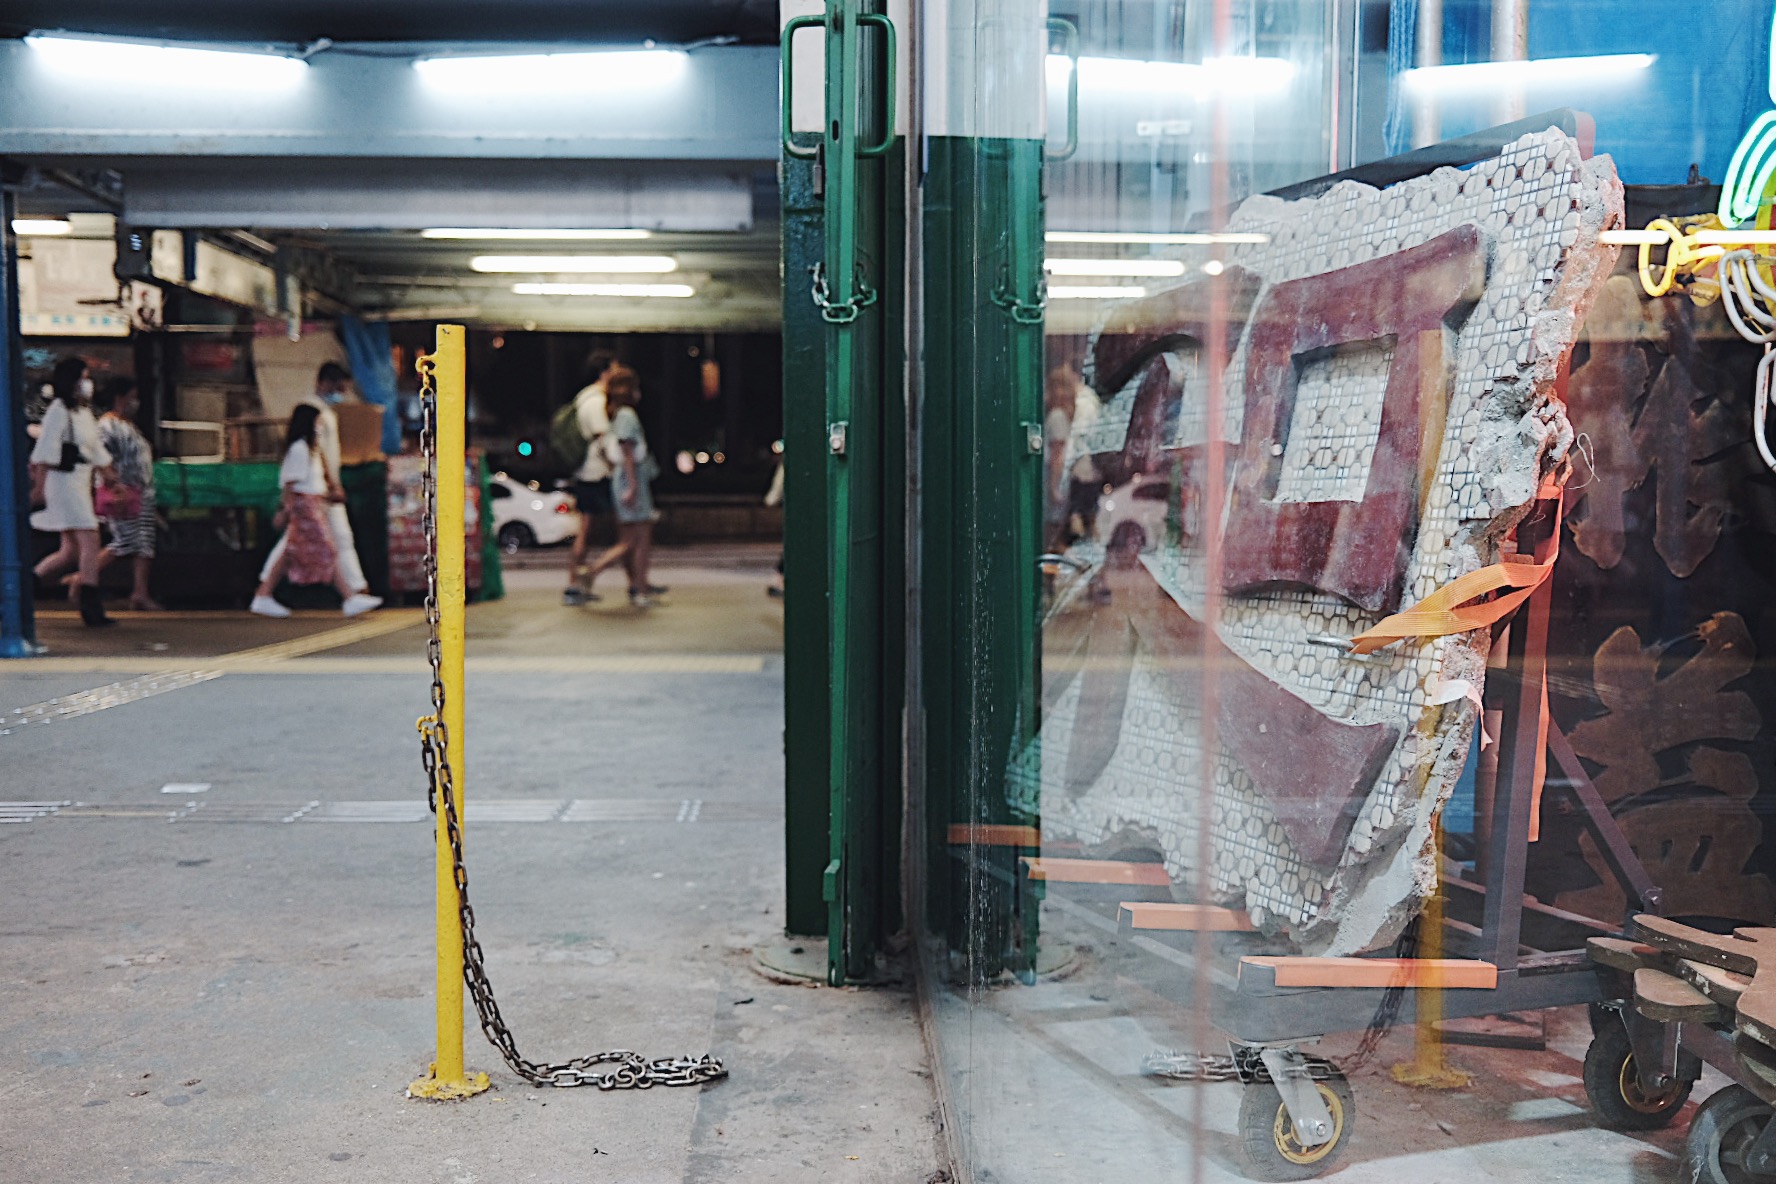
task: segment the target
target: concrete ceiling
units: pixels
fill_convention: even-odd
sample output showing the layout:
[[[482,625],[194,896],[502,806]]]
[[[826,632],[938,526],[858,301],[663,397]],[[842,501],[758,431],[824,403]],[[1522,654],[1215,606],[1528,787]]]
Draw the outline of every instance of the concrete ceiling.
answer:
[[[775,43],[778,29],[776,0],[329,0],[235,0],[229,4],[213,0],[8,0],[0,14],[0,35],[21,35],[34,29],[55,29],[170,39],[263,41],[308,44],[323,38],[339,41],[562,41],[587,43],[637,41],[648,38],[676,44],[730,38],[749,44]]]
[[[417,232],[285,230],[264,234],[278,245],[318,252],[342,265],[356,277],[350,301],[371,315],[427,320],[440,315],[487,327],[609,331],[771,330],[781,323],[777,225],[773,222],[745,231],[722,233],[659,233],[644,241],[607,243],[563,240],[473,241],[423,239]],[[667,274],[629,275],[479,273],[469,266],[474,255],[667,255],[677,260],[678,270]],[[513,283],[531,281],[683,283],[696,290],[692,298],[634,298],[516,295]]]

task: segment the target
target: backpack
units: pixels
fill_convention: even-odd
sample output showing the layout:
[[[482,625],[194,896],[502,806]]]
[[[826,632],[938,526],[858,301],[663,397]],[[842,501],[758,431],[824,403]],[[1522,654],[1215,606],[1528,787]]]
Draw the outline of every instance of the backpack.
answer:
[[[556,457],[572,470],[577,470],[585,461],[590,442],[582,432],[579,420],[579,401],[577,397],[554,412],[549,429],[549,445]]]

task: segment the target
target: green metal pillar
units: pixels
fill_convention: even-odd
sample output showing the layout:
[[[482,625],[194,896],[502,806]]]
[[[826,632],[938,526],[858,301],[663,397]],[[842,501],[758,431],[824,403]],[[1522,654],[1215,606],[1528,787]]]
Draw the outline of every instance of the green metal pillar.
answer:
[[[893,103],[898,48],[892,24],[874,0],[829,0],[821,14],[792,17],[785,25],[785,290],[786,484],[786,749],[788,768],[791,932],[816,930],[809,879],[820,821],[826,823],[819,885],[829,946],[829,978],[834,984],[871,977],[884,937],[898,926],[900,625],[896,602],[883,591],[901,580],[901,498],[884,494],[901,470],[903,402],[899,393],[900,221],[894,201],[903,153],[894,136]],[[794,134],[793,38],[804,28],[824,37],[824,105],[817,145]]]
[[[1042,85],[1046,35],[1040,9],[1003,0],[967,4],[971,19],[932,20],[933,52],[945,53],[950,92],[928,96],[927,172],[923,187],[925,302],[923,322],[923,662],[927,844],[932,856],[925,902],[929,931],[944,938],[959,978],[985,982],[1007,971],[1027,978],[1035,966],[1035,901],[1019,892],[1019,858],[1035,849],[1014,839],[1039,827],[1032,779],[1039,714],[1039,571],[1041,516],[1043,341]],[[989,97],[979,85],[988,58],[999,85]]]

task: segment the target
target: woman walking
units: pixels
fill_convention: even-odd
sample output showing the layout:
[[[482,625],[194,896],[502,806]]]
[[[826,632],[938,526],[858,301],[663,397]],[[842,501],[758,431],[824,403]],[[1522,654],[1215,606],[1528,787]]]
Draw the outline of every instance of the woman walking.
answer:
[[[133,576],[129,607],[137,611],[158,611],[163,607],[150,596],[149,583],[155,553],[157,522],[151,446],[133,421],[138,408],[138,388],[134,379],[120,376],[107,382],[94,398],[94,407],[102,413],[98,420],[99,436],[114,463],[118,484],[114,492],[99,491],[94,507],[105,517],[112,538],[99,557],[101,569],[115,559],[126,558],[132,562]]]
[[[98,586],[100,563],[99,523],[94,509],[93,486],[95,470],[108,487],[115,485],[112,458],[102,440],[90,407],[94,387],[85,359],[72,357],[60,360],[51,374],[53,398],[44,416],[39,437],[29,457],[33,505],[41,501],[45,507],[31,518],[34,528],[61,533],[61,546],[34,568],[38,578],[49,580],[70,567],[77,567],[76,593],[81,619],[89,628],[114,624],[106,614]]]
[[[618,544],[605,551],[591,567],[587,580],[588,591],[599,574],[631,557],[629,598],[632,607],[651,608],[658,589],[649,583],[652,537],[655,513],[650,484],[658,469],[649,452],[636,407],[640,398],[638,378],[633,370],[617,365],[606,371],[604,381],[610,424],[605,443],[612,466],[612,494],[618,526]]]
[[[306,402],[294,408],[287,428],[284,457],[279,476],[283,503],[275,521],[285,529],[283,553],[270,565],[249,607],[256,614],[277,618],[289,617],[292,611],[273,596],[280,581],[287,578],[294,584],[333,584],[343,597],[342,612],[347,617],[355,616],[381,605],[381,598],[353,591],[342,570],[328,515],[328,499],[331,486],[316,440],[320,409]]]

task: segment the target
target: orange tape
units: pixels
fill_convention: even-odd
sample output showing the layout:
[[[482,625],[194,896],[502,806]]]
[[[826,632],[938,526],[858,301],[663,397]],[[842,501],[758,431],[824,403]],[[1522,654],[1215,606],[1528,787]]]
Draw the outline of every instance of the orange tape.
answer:
[[[1437,589],[1411,607],[1387,617],[1352,640],[1352,652],[1367,655],[1394,642],[1413,637],[1432,638],[1447,636],[1490,626],[1510,615],[1547,579],[1558,556],[1560,532],[1560,503],[1556,501],[1554,529],[1535,562],[1514,561],[1494,564],[1462,576]],[[1506,587],[1513,590],[1493,600],[1472,605],[1466,603]]]

